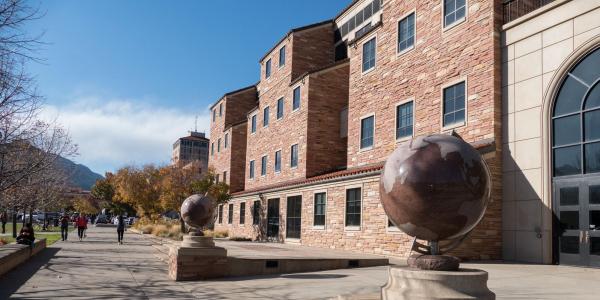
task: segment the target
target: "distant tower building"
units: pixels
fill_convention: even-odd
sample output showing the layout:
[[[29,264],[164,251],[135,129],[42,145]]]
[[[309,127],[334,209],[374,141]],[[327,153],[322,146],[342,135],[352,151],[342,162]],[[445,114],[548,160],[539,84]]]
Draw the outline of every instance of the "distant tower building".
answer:
[[[186,168],[198,168],[199,173],[203,174],[208,170],[209,144],[209,139],[206,138],[204,133],[195,131],[191,131],[189,136],[180,138],[173,144],[172,161],[172,165],[174,165]]]

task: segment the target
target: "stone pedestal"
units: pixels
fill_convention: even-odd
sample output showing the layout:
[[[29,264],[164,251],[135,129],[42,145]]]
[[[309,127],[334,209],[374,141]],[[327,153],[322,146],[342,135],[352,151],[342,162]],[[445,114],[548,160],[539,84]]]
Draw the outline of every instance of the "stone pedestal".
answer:
[[[422,299],[473,299],[494,300],[496,295],[487,288],[488,273],[482,270],[470,269],[461,269],[458,271],[428,271],[413,269],[408,267],[390,266],[389,271],[389,278],[387,284],[381,288],[381,295],[383,300]]]
[[[197,236],[185,236],[181,246],[174,246],[170,248],[169,255],[169,275],[170,279],[177,281],[193,280],[214,278],[223,277],[227,274],[228,270],[227,257],[227,252],[225,248],[215,247],[214,243],[211,237]]]

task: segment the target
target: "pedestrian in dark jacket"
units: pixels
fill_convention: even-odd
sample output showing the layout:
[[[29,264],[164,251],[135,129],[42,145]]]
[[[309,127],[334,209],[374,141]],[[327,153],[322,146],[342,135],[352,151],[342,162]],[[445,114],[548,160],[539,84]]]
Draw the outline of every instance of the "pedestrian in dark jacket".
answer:
[[[0,213],[0,219],[2,227],[2,234],[6,233],[5,232],[5,230],[6,224],[8,220],[8,216],[6,211],[2,211],[4,212]]]
[[[60,220],[61,232],[62,241],[66,241],[68,237],[69,223],[69,218],[67,214],[64,214],[61,218]]]
[[[27,223],[20,231],[20,232],[16,239],[17,244],[21,244],[26,245],[33,247],[34,242],[35,238],[34,231],[31,223]]]
[[[122,215],[119,215],[117,225],[118,243],[121,244],[123,244],[123,239],[125,228],[125,224],[124,219]]]

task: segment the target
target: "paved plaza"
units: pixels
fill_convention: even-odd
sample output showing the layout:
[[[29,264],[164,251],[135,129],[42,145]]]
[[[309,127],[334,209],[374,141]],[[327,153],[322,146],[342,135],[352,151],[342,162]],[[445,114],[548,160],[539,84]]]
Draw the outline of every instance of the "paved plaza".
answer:
[[[248,277],[196,282],[174,282],[167,279],[167,265],[156,258],[156,251],[148,240],[137,234],[125,233],[125,245],[116,245],[116,231],[112,228],[97,228],[91,227],[84,242],[78,242],[75,235],[71,235],[69,242],[58,242],[13,271],[0,278],[0,299],[165,299],[323,299],[334,298],[339,294],[355,295],[376,293],[387,280],[387,267],[378,267],[256,277]],[[504,264],[464,264],[465,267],[485,269],[490,272],[489,286],[498,295],[498,299],[596,299],[600,292],[600,269],[566,267],[561,266]]]

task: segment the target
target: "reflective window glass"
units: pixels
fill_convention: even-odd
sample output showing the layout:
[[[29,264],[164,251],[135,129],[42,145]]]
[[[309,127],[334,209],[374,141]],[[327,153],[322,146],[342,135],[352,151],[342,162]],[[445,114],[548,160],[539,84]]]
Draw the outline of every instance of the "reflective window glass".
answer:
[[[579,230],[579,212],[577,211],[561,211],[560,214],[560,220],[561,226],[563,230]]]
[[[562,236],[560,239],[560,248],[562,253],[573,254],[579,254],[579,242],[578,237],[572,236]]]
[[[585,109],[590,109],[600,107],[600,83],[597,83],[593,88],[588,94],[586,98]]]
[[[600,255],[600,237],[591,237],[590,240],[590,255]]]
[[[587,112],[584,114],[584,127],[585,141],[591,141],[600,139],[600,110],[593,111]]]
[[[600,230],[600,210],[593,210],[589,211],[589,229],[592,230]]]
[[[589,85],[593,84],[600,76],[600,68],[597,66],[600,66],[600,49],[597,49],[580,62],[571,73],[579,78],[585,82]]]
[[[578,205],[579,201],[579,188],[577,187],[563,187],[565,188],[560,188],[560,205]]]
[[[595,173],[600,172],[600,142],[597,143],[585,144],[585,173]]]
[[[563,148],[559,148],[554,150],[554,176],[563,176],[581,173],[581,146],[577,145]]]
[[[580,126],[581,126],[580,119],[580,114],[554,119],[553,124],[553,140],[554,146],[557,146],[570,144],[577,143],[581,141]]]
[[[589,203],[592,204],[600,204],[600,185],[593,185],[589,187]]]
[[[579,111],[581,110],[581,106],[583,98],[587,90],[587,87],[572,77],[568,76],[561,88],[556,101],[554,112],[554,116],[558,116]]]

